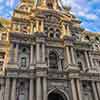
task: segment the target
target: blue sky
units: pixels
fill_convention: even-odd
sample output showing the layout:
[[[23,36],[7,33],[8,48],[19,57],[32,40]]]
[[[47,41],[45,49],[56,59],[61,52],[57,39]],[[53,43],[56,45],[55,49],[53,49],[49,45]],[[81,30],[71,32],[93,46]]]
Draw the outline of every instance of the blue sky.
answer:
[[[87,30],[95,32],[100,32],[100,18],[99,20],[100,16],[100,0],[61,0],[63,1],[63,5],[65,6],[69,6],[73,9],[71,9],[71,13],[72,13],[82,21],[82,22],[81,26],[85,28]],[[13,11],[13,10],[18,4],[20,0],[0,0],[0,16],[2,16],[9,19],[9,17],[10,19]]]

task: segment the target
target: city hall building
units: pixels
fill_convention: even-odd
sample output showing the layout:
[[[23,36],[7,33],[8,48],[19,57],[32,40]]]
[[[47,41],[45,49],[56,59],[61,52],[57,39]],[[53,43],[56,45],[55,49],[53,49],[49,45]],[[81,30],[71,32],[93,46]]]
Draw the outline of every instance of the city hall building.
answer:
[[[81,22],[75,16],[70,13],[70,7],[63,7],[60,0],[21,0],[19,4],[14,11],[11,19],[10,26],[4,26],[0,25],[0,83],[0,100],[100,100],[100,33],[89,32],[84,29],[80,27]]]

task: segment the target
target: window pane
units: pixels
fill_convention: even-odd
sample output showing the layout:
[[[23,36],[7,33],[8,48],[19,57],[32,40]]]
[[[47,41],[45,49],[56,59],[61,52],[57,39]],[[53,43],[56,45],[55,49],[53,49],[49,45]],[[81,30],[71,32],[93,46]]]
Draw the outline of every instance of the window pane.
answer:
[[[27,60],[26,57],[22,57],[21,60],[21,67],[26,67]]]

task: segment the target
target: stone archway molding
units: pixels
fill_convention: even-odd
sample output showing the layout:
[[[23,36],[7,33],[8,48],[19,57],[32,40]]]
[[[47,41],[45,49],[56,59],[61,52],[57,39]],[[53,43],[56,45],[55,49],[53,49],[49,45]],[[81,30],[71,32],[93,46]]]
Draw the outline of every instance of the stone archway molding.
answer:
[[[56,93],[60,94],[60,95],[68,100],[70,100],[68,95],[67,92],[66,94],[64,90],[56,88],[53,88],[55,89],[51,89],[48,93],[48,97],[49,95],[49,94],[53,92]]]

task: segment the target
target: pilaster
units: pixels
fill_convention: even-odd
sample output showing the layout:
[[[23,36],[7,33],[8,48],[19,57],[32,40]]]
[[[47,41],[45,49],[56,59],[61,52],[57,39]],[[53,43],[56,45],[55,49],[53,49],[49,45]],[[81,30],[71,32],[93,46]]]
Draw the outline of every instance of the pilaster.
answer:
[[[39,22],[40,21],[36,20],[36,31],[39,32]]]
[[[45,45],[46,44],[42,43],[42,62],[45,63]]]
[[[33,69],[34,69],[34,46],[32,44],[30,47],[30,68]]]
[[[12,85],[11,96],[11,100],[16,100],[16,79],[13,79],[12,81]]]
[[[71,54],[72,58],[72,62],[75,66],[75,59],[74,50],[72,46],[71,48]]]
[[[76,86],[75,88],[75,83],[74,79],[71,79],[71,83],[72,93],[73,100],[78,100],[77,95]]]
[[[76,79],[77,92],[79,100],[82,100],[81,90],[80,87],[80,83],[79,79]]]
[[[100,100],[100,82],[96,82],[96,85],[98,94],[99,100]]]
[[[7,77],[6,82],[5,91],[4,100],[9,100],[10,96],[10,79],[8,78]]]
[[[33,79],[30,79],[29,92],[29,100],[34,100],[34,84]]]
[[[37,77],[36,82],[36,100],[42,100],[42,96],[41,83],[41,78],[39,77]]]
[[[89,52],[89,55],[91,66],[92,69],[95,69],[95,67],[93,63],[91,52]]]
[[[18,61],[18,56],[19,48],[19,44],[16,44],[15,53],[15,62],[17,65]]]
[[[14,62],[13,59],[13,44],[10,45],[9,54],[9,59],[8,63],[13,63]]]
[[[38,42],[36,45],[36,62],[39,63],[40,61],[40,44]]]
[[[69,64],[71,64],[71,59],[70,55],[69,48],[70,47],[66,46],[66,50],[67,62]]]
[[[47,78],[45,77],[43,77],[43,100],[47,100],[48,95],[47,86]]]
[[[87,51],[84,52],[84,53],[86,61],[87,67],[88,69],[92,69],[90,67],[89,59]],[[90,59],[91,59],[91,58],[90,57]]]
[[[94,98],[95,100],[99,100],[98,97],[96,87],[94,80],[92,83],[92,87]]]

